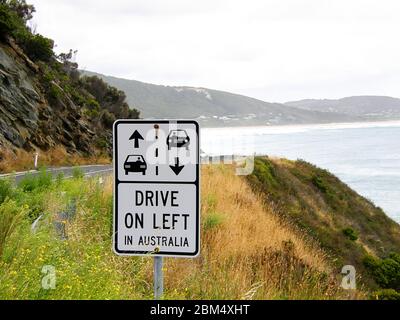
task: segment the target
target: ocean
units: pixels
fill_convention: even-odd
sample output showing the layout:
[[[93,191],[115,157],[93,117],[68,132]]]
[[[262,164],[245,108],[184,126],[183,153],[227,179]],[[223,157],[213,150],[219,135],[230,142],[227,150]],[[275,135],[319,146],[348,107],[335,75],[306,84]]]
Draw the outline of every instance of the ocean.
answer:
[[[207,155],[265,155],[282,157],[294,160],[302,159],[328,170],[339,178],[360,194],[372,201],[381,208],[394,220],[400,223],[400,121],[392,121],[390,122],[350,123],[342,124],[306,125],[255,127],[203,128],[201,135],[201,148]]]

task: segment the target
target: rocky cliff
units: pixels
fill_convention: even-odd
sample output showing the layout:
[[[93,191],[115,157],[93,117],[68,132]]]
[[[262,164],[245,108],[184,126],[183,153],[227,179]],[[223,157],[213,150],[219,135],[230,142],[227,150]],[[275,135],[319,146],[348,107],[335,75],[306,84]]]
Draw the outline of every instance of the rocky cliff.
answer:
[[[111,130],[113,121],[118,118],[137,118],[140,114],[134,109],[130,109],[125,100],[125,94],[95,77],[81,77],[76,69],[78,65],[54,55],[48,62],[39,61],[33,62],[15,42],[11,37],[4,41],[0,41],[0,163],[12,154],[12,159],[17,159],[19,151],[47,151],[61,148],[71,155],[77,155],[84,158],[110,155],[112,147],[112,134]]]
[[[90,123],[83,116],[80,109],[63,90],[60,86],[61,94],[56,105],[51,105],[46,97],[41,81],[42,69],[30,60],[12,40],[6,44],[0,44],[0,148],[7,148],[13,150],[20,148],[27,150],[40,149],[45,150],[60,145],[64,145],[69,152],[93,153],[94,149],[93,140],[95,133],[90,127]],[[109,133],[102,133],[108,138]],[[57,86],[56,80],[53,84]]]

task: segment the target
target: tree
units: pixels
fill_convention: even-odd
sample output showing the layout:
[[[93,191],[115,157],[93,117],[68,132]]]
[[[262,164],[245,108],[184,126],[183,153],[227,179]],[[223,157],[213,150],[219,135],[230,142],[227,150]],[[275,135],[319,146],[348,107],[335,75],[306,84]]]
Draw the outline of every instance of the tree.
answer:
[[[85,89],[98,101],[102,109],[105,110],[114,115],[115,118],[128,118],[135,119],[139,118],[140,114],[138,110],[130,108],[126,101],[126,96],[124,92],[114,87],[108,85],[105,81],[100,78],[96,76],[90,77],[84,77],[82,80],[82,84]],[[109,119],[110,118],[107,114],[107,119],[105,119],[106,122],[110,122]]]
[[[20,43],[24,50],[27,55],[34,61],[38,61],[49,62],[54,55],[53,49],[54,45],[54,41],[39,34],[34,35],[28,34]]]
[[[21,18],[24,22],[25,23],[33,18],[33,13],[36,11],[33,5],[27,4],[25,0],[5,0],[1,1],[5,4],[9,6],[9,8],[17,14],[19,18]]]
[[[80,66],[75,62],[73,61],[78,51],[79,50],[75,50],[69,49],[71,50],[67,53],[63,53],[59,54],[56,58],[63,64],[63,68],[65,72],[69,75],[72,81],[75,82],[79,81],[80,75],[78,68]]]
[[[10,10],[4,3],[0,3],[0,37],[1,39],[5,39],[7,35],[10,35],[18,26],[18,18],[15,13]]]

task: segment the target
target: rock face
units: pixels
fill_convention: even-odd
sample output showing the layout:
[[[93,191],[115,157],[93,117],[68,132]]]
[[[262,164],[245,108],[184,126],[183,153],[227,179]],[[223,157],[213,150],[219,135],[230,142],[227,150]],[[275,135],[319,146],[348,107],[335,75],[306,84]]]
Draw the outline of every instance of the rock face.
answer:
[[[61,145],[69,152],[73,153],[92,154],[95,148],[96,130],[83,114],[80,108],[75,105],[67,94],[59,87],[61,95],[56,104],[50,104],[46,99],[40,80],[41,69],[30,60],[19,48],[11,42],[7,44],[0,44],[0,149],[14,150],[19,149],[31,150],[36,149],[46,150]],[[111,141],[110,133],[103,130],[102,135],[105,140]]]

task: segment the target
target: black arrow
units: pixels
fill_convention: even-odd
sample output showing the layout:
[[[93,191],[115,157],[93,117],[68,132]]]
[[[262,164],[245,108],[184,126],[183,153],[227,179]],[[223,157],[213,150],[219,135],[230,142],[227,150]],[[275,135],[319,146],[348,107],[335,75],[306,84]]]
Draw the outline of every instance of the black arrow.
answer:
[[[135,131],[132,135],[129,140],[134,140],[134,148],[139,148],[139,140],[144,140],[144,139],[140,133],[136,130]]]
[[[170,167],[178,177],[179,173],[180,174],[184,167],[185,166],[180,166],[179,163],[179,158],[175,158],[175,164],[174,166],[170,166]]]

